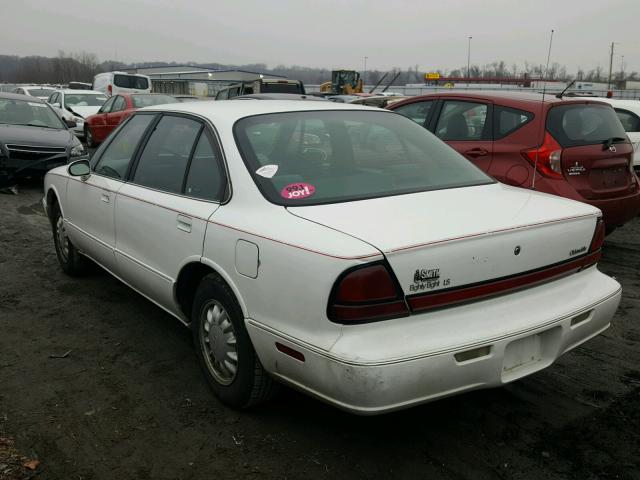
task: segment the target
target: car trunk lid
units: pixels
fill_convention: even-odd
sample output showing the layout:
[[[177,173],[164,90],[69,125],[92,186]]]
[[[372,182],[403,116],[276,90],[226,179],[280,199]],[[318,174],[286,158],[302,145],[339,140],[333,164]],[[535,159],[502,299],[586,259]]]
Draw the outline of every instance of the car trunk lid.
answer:
[[[489,185],[436,191],[350,202],[315,206],[288,208],[295,215],[343,232],[367,242],[383,252],[406,296],[446,291],[480,285],[535,272],[585,257],[588,253],[599,212],[591,206],[531,191],[495,184]],[[512,288],[507,284],[499,286],[494,293]]]

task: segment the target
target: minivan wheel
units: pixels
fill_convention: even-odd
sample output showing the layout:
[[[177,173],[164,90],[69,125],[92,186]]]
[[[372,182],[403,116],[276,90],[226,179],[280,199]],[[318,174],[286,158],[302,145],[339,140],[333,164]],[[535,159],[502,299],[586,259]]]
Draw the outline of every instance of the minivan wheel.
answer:
[[[64,220],[58,204],[54,203],[52,210],[52,215],[51,220],[55,250],[58,260],[63,271],[69,275],[74,276],[83,275],[86,271],[87,263],[87,259],[80,254],[74,246],[68,237]]]
[[[263,367],[255,352],[245,326],[242,311],[233,293],[225,282],[216,274],[209,274],[203,278],[196,292],[192,312],[192,325],[193,337],[199,362],[210,386],[218,398],[227,405],[236,408],[246,408],[268,400],[275,392],[275,383]]]
[[[90,128],[86,127],[85,128],[85,140],[87,144],[88,147],[93,148],[97,147],[97,145],[91,132]]]

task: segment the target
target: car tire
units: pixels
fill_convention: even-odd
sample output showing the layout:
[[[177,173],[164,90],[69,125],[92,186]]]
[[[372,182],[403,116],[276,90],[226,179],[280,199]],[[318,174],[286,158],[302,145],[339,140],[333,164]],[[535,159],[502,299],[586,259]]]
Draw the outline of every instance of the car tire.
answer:
[[[85,140],[89,148],[95,148],[98,146],[89,127],[85,127]]]
[[[204,277],[197,288],[192,309],[192,324],[193,338],[199,362],[210,386],[218,398],[225,404],[234,408],[247,408],[263,402],[271,398],[275,392],[277,385],[263,367],[254,349],[244,323],[244,316],[235,295],[221,277],[216,274],[209,274]]]
[[[70,276],[81,276],[86,272],[88,260],[79,253],[66,234],[66,229],[61,211],[58,204],[56,202],[52,208],[51,223],[52,227],[54,244],[58,260],[63,271]]]

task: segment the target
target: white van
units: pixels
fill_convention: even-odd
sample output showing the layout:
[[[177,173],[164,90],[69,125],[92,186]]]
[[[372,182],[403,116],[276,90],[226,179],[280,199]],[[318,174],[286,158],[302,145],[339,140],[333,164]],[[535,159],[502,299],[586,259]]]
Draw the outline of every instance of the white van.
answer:
[[[149,77],[145,75],[135,74],[131,74],[124,72],[114,71],[116,72],[107,72],[98,74],[94,77],[93,84],[93,90],[105,93],[109,96],[115,95],[121,93],[151,93],[151,81]]]

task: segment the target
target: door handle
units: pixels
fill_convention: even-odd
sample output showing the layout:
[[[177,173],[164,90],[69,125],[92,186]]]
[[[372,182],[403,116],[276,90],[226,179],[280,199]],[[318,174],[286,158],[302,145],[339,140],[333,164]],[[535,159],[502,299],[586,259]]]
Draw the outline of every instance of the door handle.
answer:
[[[475,157],[485,156],[489,154],[488,150],[480,148],[475,148],[464,152],[466,156]]]
[[[102,193],[101,196],[101,201],[105,203],[109,203],[110,202],[110,198],[108,194],[106,193]]]
[[[190,217],[183,215],[178,214],[177,219],[177,228],[182,231],[189,233],[191,232],[192,225],[192,221]]]

